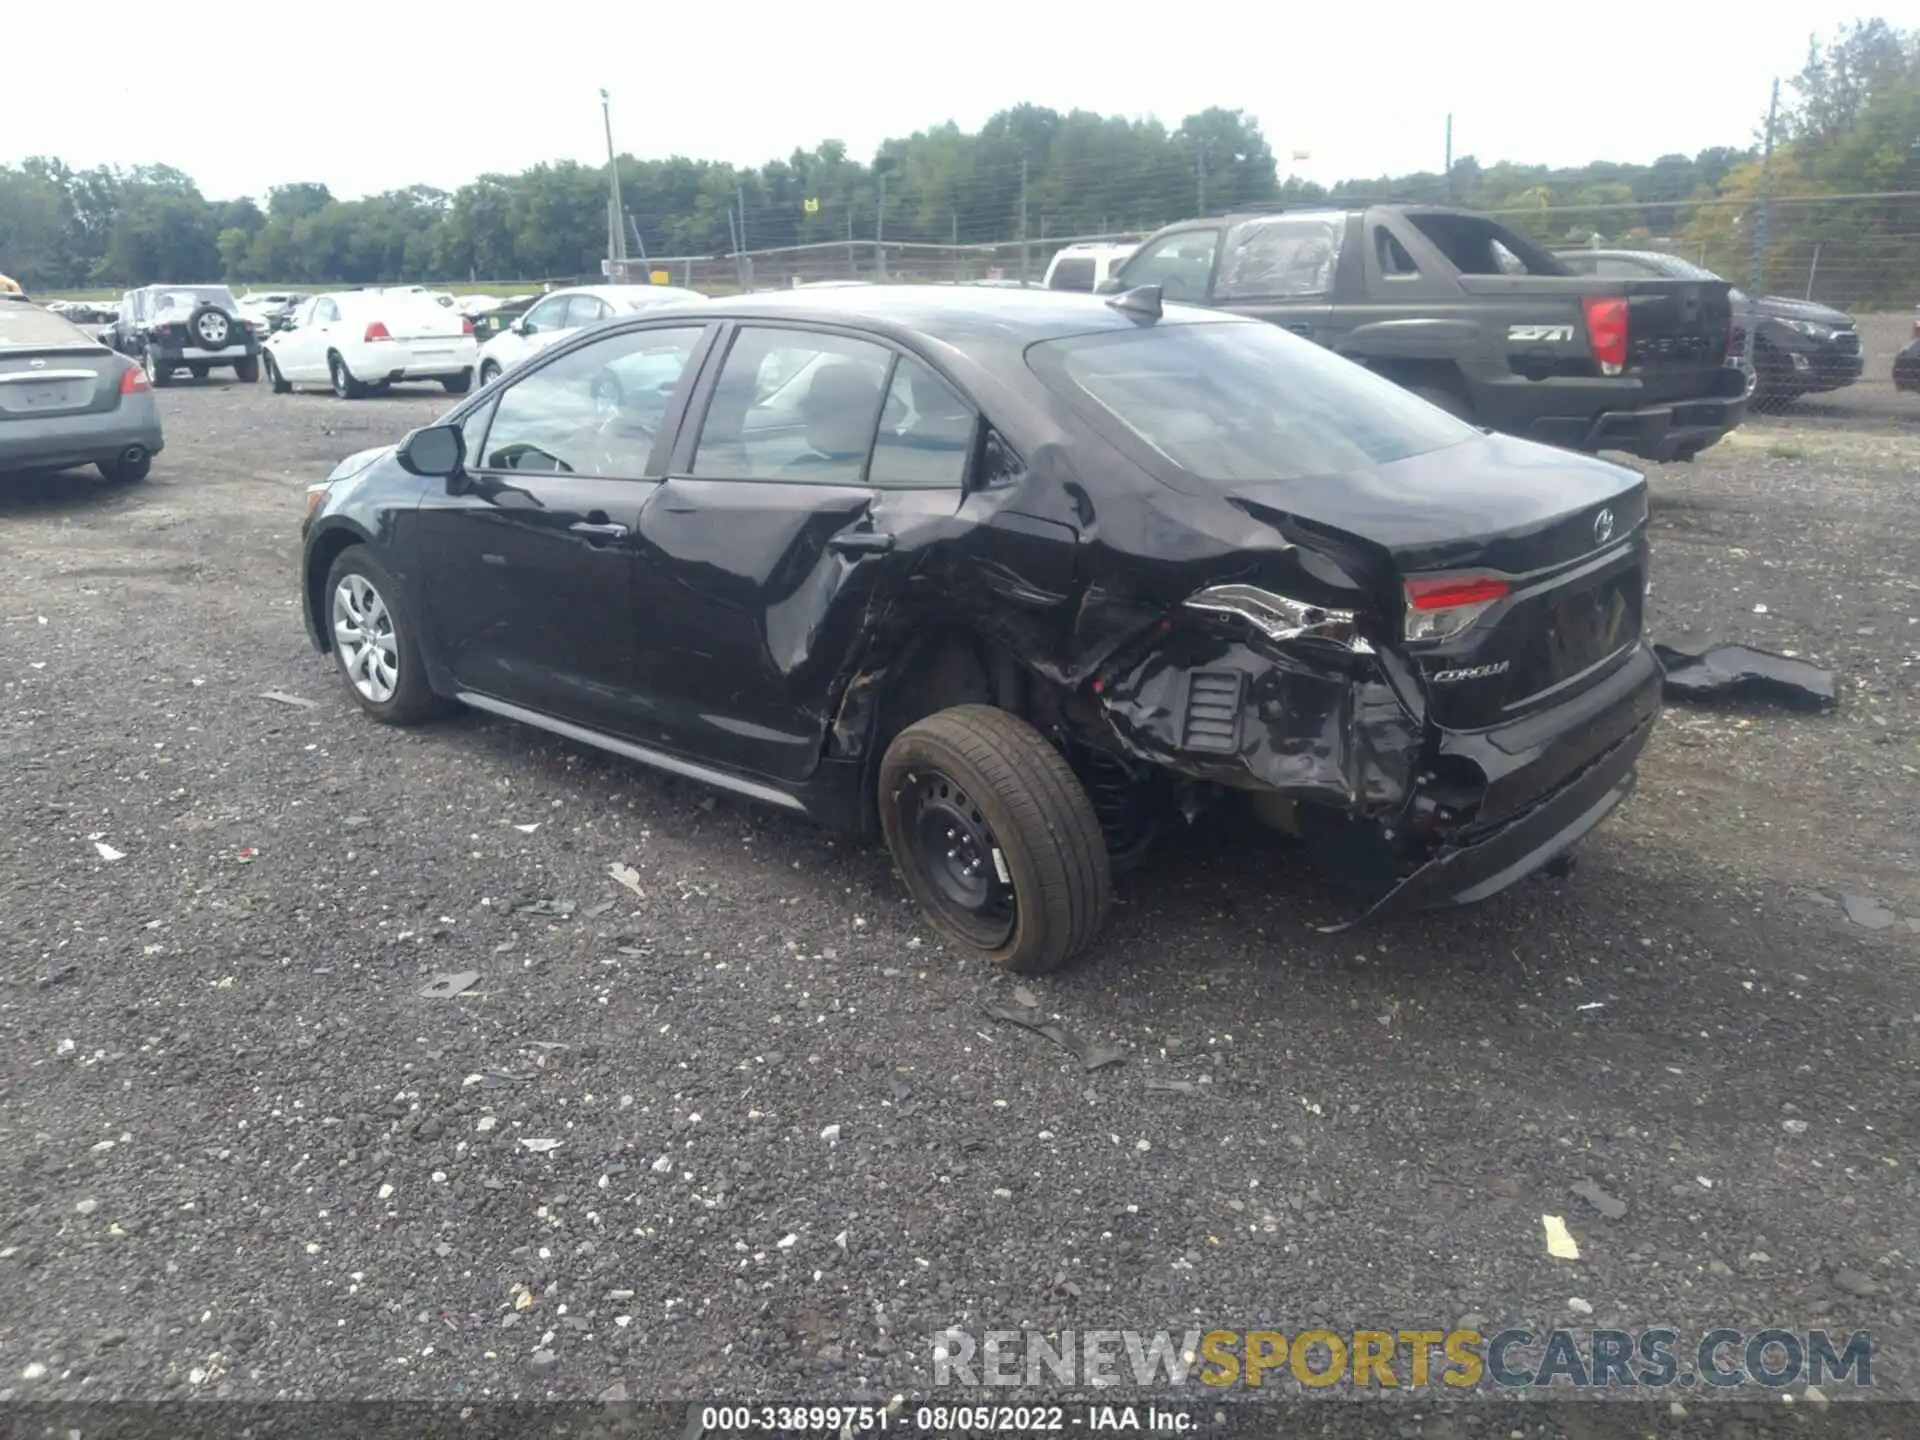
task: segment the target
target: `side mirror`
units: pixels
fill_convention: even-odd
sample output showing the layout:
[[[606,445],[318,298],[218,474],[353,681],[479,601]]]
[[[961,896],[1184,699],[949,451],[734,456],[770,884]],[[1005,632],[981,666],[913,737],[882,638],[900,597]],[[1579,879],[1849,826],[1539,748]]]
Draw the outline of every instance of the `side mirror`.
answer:
[[[395,457],[405,471],[417,476],[432,478],[448,478],[461,473],[465,458],[463,433],[457,425],[435,425],[411,431],[396,447]]]
[[[1123,293],[1125,287],[1118,276],[1110,276],[1098,282],[1094,288],[1094,293],[1098,295],[1109,295]]]
[[[534,333],[535,329],[524,317],[513,321],[508,328],[514,335],[524,337]]]

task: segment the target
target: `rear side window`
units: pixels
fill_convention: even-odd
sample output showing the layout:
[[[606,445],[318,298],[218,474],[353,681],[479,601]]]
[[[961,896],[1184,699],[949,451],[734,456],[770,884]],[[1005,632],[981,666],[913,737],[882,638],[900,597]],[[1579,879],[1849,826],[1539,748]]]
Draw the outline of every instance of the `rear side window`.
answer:
[[[1415,212],[1405,217],[1461,274],[1486,276],[1506,274],[1563,275],[1573,273],[1552,254],[1503,225],[1482,216],[1444,212],[1422,214]]]
[[[1097,264],[1092,258],[1070,258],[1056,261],[1049,279],[1048,288],[1056,290],[1091,292],[1095,286],[1097,274]]]
[[[897,360],[883,409],[869,470],[870,484],[892,488],[962,488],[971,456],[977,423],[976,413],[949,385],[918,360],[904,356]]]
[[[1080,408],[1110,417],[1165,462],[1193,476],[1220,482],[1281,481],[1366,470],[1463,442],[1478,434],[1473,428],[1356,364],[1264,322],[1223,324],[1168,324],[1047,341],[1028,350],[1029,362],[1042,380]]]
[[[0,304],[0,351],[37,348],[96,348],[97,341],[62,316],[29,303],[10,301]]]
[[[1244,223],[1233,230],[1215,287],[1216,299],[1227,302],[1260,299],[1294,299],[1331,295],[1339,249],[1346,226],[1345,214],[1277,217]]]

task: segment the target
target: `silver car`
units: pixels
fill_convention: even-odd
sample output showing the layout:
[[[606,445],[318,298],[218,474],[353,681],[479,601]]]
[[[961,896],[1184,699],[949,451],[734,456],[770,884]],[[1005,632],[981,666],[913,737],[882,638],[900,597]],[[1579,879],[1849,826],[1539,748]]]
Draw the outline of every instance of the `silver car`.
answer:
[[[145,479],[164,443],[159,412],[147,377],[138,363],[113,351],[64,317],[19,297],[0,296],[0,474],[31,471],[57,471],[92,464],[110,481],[135,482]]]

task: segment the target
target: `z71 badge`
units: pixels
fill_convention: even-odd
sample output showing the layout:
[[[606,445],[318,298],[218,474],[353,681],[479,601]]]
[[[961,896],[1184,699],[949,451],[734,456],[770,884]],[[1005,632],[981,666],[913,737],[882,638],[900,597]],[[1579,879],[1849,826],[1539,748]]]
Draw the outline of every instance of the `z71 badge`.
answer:
[[[1508,332],[1508,340],[1513,343],[1540,343],[1571,342],[1574,337],[1574,327],[1570,325],[1511,325]]]

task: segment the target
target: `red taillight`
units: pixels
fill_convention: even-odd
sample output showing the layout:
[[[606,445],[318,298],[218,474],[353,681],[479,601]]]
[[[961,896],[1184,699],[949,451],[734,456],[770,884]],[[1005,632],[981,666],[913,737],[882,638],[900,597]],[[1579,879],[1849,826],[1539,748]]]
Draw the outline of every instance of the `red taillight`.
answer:
[[[463,334],[469,336],[475,335],[476,331],[471,319],[463,318],[462,322]]]
[[[1445,640],[1464,632],[1488,609],[1510,593],[1511,587],[1506,581],[1486,576],[1454,577],[1408,580],[1405,586],[1407,610],[1403,633],[1408,642]]]
[[[1624,369],[1628,354],[1628,325],[1629,301],[1623,297],[1583,297],[1583,307],[1591,353],[1605,375],[1618,375]]]
[[[123,373],[119,383],[119,394],[123,396],[151,391],[151,386],[143,370],[137,366],[129,368]]]
[[[370,343],[384,341],[389,341],[393,338],[384,323],[376,321],[367,325],[363,337],[364,342]]]

